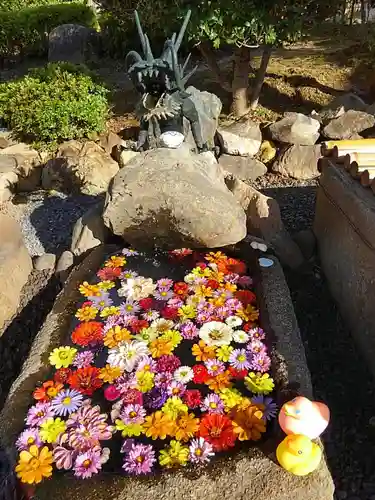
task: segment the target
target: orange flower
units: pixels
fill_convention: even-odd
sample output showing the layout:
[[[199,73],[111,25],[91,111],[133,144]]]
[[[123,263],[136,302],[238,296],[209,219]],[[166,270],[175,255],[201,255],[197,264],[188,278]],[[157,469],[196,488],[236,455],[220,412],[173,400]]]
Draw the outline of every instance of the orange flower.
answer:
[[[212,346],[207,346],[203,340],[200,340],[198,344],[194,344],[192,348],[192,353],[195,357],[197,361],[208,361],[206,360],[211,359],[215,358],[215,348]]]
[[[244,409],[240,410],[235,406],[231,412],[231,416],[233,424],[233,431],[237,434],[240,441],[251,440],[256,441],[261,438],[261,433],[266,432],[266,425],[263,419],[263,412],[257,406],[251,405]]]
[[[104,337],[104,345],[109,348],[113,348],[120,344],[121,342],[125,341],[129,341],[131,338],[131,333],[125,328],[121,328],[118,324],[107,331]]]
[[[38,388],[33,392],[33,398],[39,401],[46,402],[52,400],[64,387],[62,383],[57,383],[51,380],[50,381],[44,382],[42,386]]]
[[[222,390],[223,389],[232,387],[231,376],[231,375],[228,369],[223,373],[221,373],[216,376],[211,378],[207,380],[206,385],[212,390],[216,392],[218,392]]]
[[[173,343],[170,340],[166,339],[160,338],[151,342],[149,347],[150,349],[151,354],[153,358],[158,358],[164,355],[171,355],[175,347]]]
[[[225,262],[229,259],[228,258],[223,252],[219,251],[215,252],[210,252],[210,253],[205,255],[205,259],[210,262],[218,264],[220,262]]]
[[[147,437],[151,437],[153,440],[160,439],[164,440],[168,436],[173,436],[175,431],[175,424],[170,418],[170,417],[161,411],[157,411],[149,416],[147,416],[143,425],[143,428]]]
[[[106,366],[100,369],[100,371],[99,378],[103,380],[105,382],[112,384],[115,380],[121,376],[123,372],[119,367],[115,366],[112,367],[111,365],[107,364]]]
[[[108,268],[114,268],[123,267],[126,263],[127,262],[125,257],[121,256],[111,256],[109,260],[105,262],[105,267]]]
[[[237,437],[233,430],[232,422],[226,415],[216,414],[206,414],[202,419],[200,423],[199,436],[202,437],[212,445],[215,451],[221,451],[226,450],[234,446]]]
[[[175,436],[178,441],[188,441],[195,436],[199,428],[199,419],[194,417],[196,416],[192,413],[187,413],[180,415],[175,424],[176,425]]]
[[[82,346],[86,346],[100,342],[103,338],[102,334],[103,324],[99,322],[89,321],[91,322],[87,322],[79,324],[72,333],[72,341],[76,344]]]
[[[246,273],[246,267],[245,263],[239,260],[233,258],[229,258],[225,261],[222,260],[218,262],[217,263],[219,271],[223,272],[225,274],[237,274],[242,275]]]
[[[238,309],[236,312],[239,317],[245,321],[256,321],[259,317],[259,311],[256,309],[250,304],[249,304],[244,308]]]
[[[99,286],[97,285],[92,285],[85,281],[79,287],[79,289],[80,293],[86,297],[100,296],[101,292]]]
[[[80,368],[71,374],[68,380],[69,385],[83,394],[90,396],[94,393],[95,390],[99,388],[103,385],[103,380],[99,379],[100,373],[99,368],[88,366],[90,367]]]

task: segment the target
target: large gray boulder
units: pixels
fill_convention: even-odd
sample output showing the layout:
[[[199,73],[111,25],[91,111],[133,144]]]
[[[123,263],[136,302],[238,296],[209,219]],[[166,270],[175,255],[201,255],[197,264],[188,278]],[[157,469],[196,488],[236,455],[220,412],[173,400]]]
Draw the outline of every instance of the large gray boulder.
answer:
[[[89,60],[93,59],[98,45],[98,34],[95,30],[76,24],[64,24],[53,29],[49,35],[49,47],[48,58],[49,62],[69,62],[75,64],[82,64]]]
[[[357,138],[357,134],[359,134],[365,130],[375,126],[375,117],[372,115],[362,111],[350,110],[345,112],[337,118],[333,119],[329,124],[324,127],[323,132],[324,136],[329,139],[335,139],[339,140]]]
[[[201,128],[203,143],[207,143],[210,148],[214,148],[214,139],[218,126],[218,122],[222,107],[221,100],[215,94],[205,91],[201,91],[190,85],[185,91],[190,94],[190,98],[194,103],[197,110],[199,122]],[[191,148],[195,150],[196,146],[191,130],[190,124],[188,120],[184,117],[184,134],[186,138],[185,141]]]
[[[272,171],[287,177],[304,180],[311,179],[319,176],[318,165],[318,161],[321,156],[321,146],[317,145],[309,146],[293,145],[286,150],[276,161],[272,166]]]
[[[104,222],[113,233],[123,237],[125,241],[136,246],[146,246],[155,245],[176,248],[181,246],[198,247],[219,247],[238,242],[246,236],[246,218],[245,213],[225,185],[223,173],[219,165],[189,151],[188,147],[184,146],[177,149],[158,149],[145,152],[131,160],[115,177],[109,188],[103,216]]]
[[[262,136],[259,124],[248,119],[244,119],[234,123],[226,127],[218,128],[218,135],[221,145],[222,151],[227,154],[245,156],[253,156],[258,153],[262,142]]]
[[[260,161],[254,158],[250,157],[236,156],[224,154],[219,159],[219,163],[225,172],[233,175],[241,180],[245,182],[249,182],[253,181],[267,173],[267,167]]]
[[[300,113],[291,112],[287,112],[282,119],[270,125],[269,128],[270,135],[272,140],[287,144],[306,145],[311,145],[315,144],[319,137],[320,122],[314,119],[315,118],[308,117]]]

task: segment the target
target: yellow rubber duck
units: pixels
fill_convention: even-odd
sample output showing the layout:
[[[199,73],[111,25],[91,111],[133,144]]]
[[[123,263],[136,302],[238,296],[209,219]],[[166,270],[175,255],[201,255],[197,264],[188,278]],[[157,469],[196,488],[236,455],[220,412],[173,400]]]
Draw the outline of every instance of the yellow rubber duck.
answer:
[[[289,472],[298,476],[304,476],[314,471],[318,467],[322,457],[322,452],[319,446],[311,441],[309,438],[303,435],[289,435],[278,445],[276,452],[277,459],[282,467]]]

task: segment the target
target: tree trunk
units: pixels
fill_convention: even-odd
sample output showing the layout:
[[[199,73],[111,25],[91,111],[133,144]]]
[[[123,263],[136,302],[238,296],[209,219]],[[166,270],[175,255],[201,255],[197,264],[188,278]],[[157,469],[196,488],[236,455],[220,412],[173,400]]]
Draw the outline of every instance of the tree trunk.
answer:
[[[361,8],[361,24],[365,24],[367,21],[366,4],[365,0],[361,0],[360,4]]]
[[[214,75],[217,81],[223,89],[228,92],[232,91],[230,82],[223,74],[217,62],[214,51],[209,41],[202,41],[198,47],[208,66],[210,70]]]
[[[243,46],[236,49],[234,57],[233,77],[232,84],[232,112],[237,118],[247,113],[249,109],[248,102],[249,71],[250,61],[250,49]]]
[[[353,24],[354,16],[355,4],[356,0],[352,0],[350,14],[349,25],[352,26]]]
[[[271,55],[273,47],[269,46],[264,47],[260,66],[257,72],[255,80],[253,86],[251,90],[250,101],[250,109],[256,109],[259,99],[260,94],[264,81],[267,69]]]

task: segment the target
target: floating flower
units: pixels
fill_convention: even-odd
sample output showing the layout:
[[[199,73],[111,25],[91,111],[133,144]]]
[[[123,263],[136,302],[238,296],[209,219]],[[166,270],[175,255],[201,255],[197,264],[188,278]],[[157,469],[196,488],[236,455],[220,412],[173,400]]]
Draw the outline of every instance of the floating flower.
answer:
[[[181,363],[180,359],[177,356],[173,355],[162,355],[157,361],[157,363],[156,368],[157,372],[168,372],[173,373],[180,367]]]
[[[167,301],[173,297],[173,291],[172,291],[168,289],[162,289],[160,288],[154,292],[154,296],[157,300],[162,301]]]
[[[182,305],[178,310],[178,315],[180,319],[182,322],[190,319],[194,319],[196,316],[196,310],[194,306],[190,305]]]
[[[154,373],[153,373],[149,371],[140,371],[136,373],[137,387],[136,387],[140,392],[145,393],[151,390],[154,386]]]
[[[264,340],[265,338],[265,333],[262,329],[257,327],[253,328],[249,328],[248,330],[245,330],[245,326],[243,330],[248,331],[249,335],[251,340]]]
[[[35,445],[39,448],[42,443],[42,442],[39,435],[39,431],[38,428],[29,428],[22,432],[19,436],[16,442],[16,446],[18,450],[27,450],[31,447],[29,446]]]
[[[206,366],[199,364],[193,366],[193,374],[194,372],[193,382],[197,384],[202,384],[206,382],[210,377],[207,370]]]
[[[240,441],[251,440],[257,441],[261,438],[261,434],[265,432],[266,430],[265,422],[263,418],[263,412],[256,406],[249,405],[245,410],[239,410],[235,407],[231,412],[231,416],[233,423],[233,431],[237,434]]]
[[[224,323],[219,322],[215,321],[210,322],[206,323],[200,328],[199,333],[199,337],[204,341],[206,345],[211,346],[216,346],[229,345],[232,339],[232,330],[229,326]]]
[[[121,297],[126,297],[138,301],[141,299],[146,298],[154,293],[156,286],[151,278],[137,277],[133,279],[128,279],[126,283],[122,283],[121,287],[118,291],[118,295]]]
[[[190,321],[186,321],[180,328],[182,336],[184,339],[188,339],[190,340],[196,338],[198,335],[198,329],[194,324],[194,323]]]
[[[187,284],[183,282],[178,282],[174,284],[173,288],[174,292],[177,296],[184,297],[187,295],[189,288]]]
[[[157,311],[152,310],[148,310],[141,314],[141,315],[144,320],[152,322],[160,317],[160,313]]]
[[[103,294],[103,291],[106,292],[111,289],[115,287],[115,283],[113,281],[109,280],[106,280],[99,282],[98,285],[102,292]],[[107,306],[108,307],[110,304],[107,305]]]
[[[228,362],[231,354],[234,348],[232,347],[234,346],[225,345],[218,347],[216,350],[216,355],[219,360],[223,362]]]
[[[249,304],[245,307],[240,308],[236,311],[238,316],[242,318],[245,321],[256,321],[259,317],[259,311],[256,309],[250,304]]]
[[[63,384],[57,382],[51,381],[44,382],[41,387],[37,388],[33,393],[33,397],[38,401],[44,402],[51,401],[63,388]]]
[[[75,317],[82,321],[86,322],[95,319],[99,311],[99,310],[92,305],[86,305],[77,310]]]
[[[166,414],[171,420],[176,420],[178,417],[180,415],[188,412],[188,408],[186,404],[183,403],[182,399],[176,396],[172,396],[174,397],[169,398],[162,408],[162,412]]]
[[[168,396],[165,390],[161,388],[154,388],[144,396],[144,403],[145,407],[152,409],[159,409],[163,406],[166,401],[168,397]]]
[[[162,334],[172,329],[173,329],[174,325],[173,321],[167,319],[161,318],[158,319],[152,322],[150,326],[156,330],[158,334]]]
[[[161,338],[158,338],[150,343],[150,351],[153,358],[160,358],[161,356],[168,355],[172,354],[172,353],[174,349],[175,348],[173,344],[170,340]]]
[[[146,343],[139,341],[132,341],[129,343],[122,343],[116,347],[109,350],[108,353],[107,363],[112,366],[117,366],[121,369],[130,372],[134,369],[137,364],[142,357],[149,355],[150,352],[148,348]]]
[[[245,331],[241,330],[237,330],[233,332],[233,340],[238,343],[244,343],[248,342],[249,338],[249,336]]]
[[[100,296],[101,292],[99,286],[97,285],[92,285],[85,281],[79,287],[79,289],[80,293],[86,297],[89,297]]]
[[[229,364],[233,367],[239,370],[243,370],[243,369],[247,370],[250,368],[251,364],[249,356],[249,353],[244,349],[234,349],[231,354],[229,358]]]
[[[169,446],[165,449],[160,451],[159,460],[160,465],[164,467],[169,468],[181,466],[185,466],[187,464],[189,456],[189,448],[183,445],[178,441],[172,440]]]
[[[208,414],[203,416],[200,423],[199,434],[203,438],[210,443],[215,451],[223,451],[235,446],[236,436],[233,430],[232,421],[227,416],[218,414]]]
[[[139,333],[144,329],[148,328],[149,327],[149,323],[145,320],[138,319],[134,319],[130,321],[130,327],[133,333],[135,334]],[[124,318],[126,319],[126,315]],[[133,317],[131,316],[130,316],[131,318]]]
[[[147,474],[151,472],[154,464],[156,462],[155,453],[151,445],[136,444],[138,445],[133,445],[124,461],[123,468],[127,473],[132,474],[138,475]]]
[[[263,394],[268,395],[274,388],[274,382],[268,373],[263,374],[259,373],[250,372],[248,376],[244,379],[246,387],[252,392],[256,394]]]
[[[143,328],[139,333],[134,336],[134,339],[140,341],[144,342],[148,345],[158,337],[158,333],[154,328],[150,327],[148,328]]]
[[[209,346],[202,340],[200,340],[198,344],[194,344],[192,348],[192,353],[195,357],[197,361],[208,361],[206,360],[211,359],[215,358],[215,349],[213,346]]]
[[[267,372],[270,368],[271,364],[271,360],[269,356],[267,355],[265,351],[253,355],[251,359],[251,368],[256,371],[262,373],[263,373]]]
[[[102,280],[113,280],[119,278],[123,270],[119,267],[115,268],[104,268],[98,271],[97,276]]]
[[[193,409],[199,407],[201,403],[202,397],[200,391],[196,389],[191,389],[185,391],[182,397],[183,401],[189,408],[189,409]]]
[[[129,248],[123,248],[122,253],[124,256],[129,257],[139,256],[140,254],[139,252],[133,249]]]
[[[59,418],[49,418],[41,424],[39,433],[41,438],[44,442],[51,443],[55,443],[60,434],[66,431],[66,423]]]
[[[117,400],[121,397],[121,393],[119,389],[116,386],[112,385],[108,385],[104,390],[104,396],[107,401],[111,401],[112,402]]]
[[[246,369],[242,369],[240,370],[233,367],[229,367],[230,376],[234,379],[236,380],[240,380],[244,379],[247,375],[248,371]]]
[[[118,316],[120,313],[120,308],[115,306],[110,306],[103,308],[100,312],[100,317],[103,318],[107,318],[111,316]]]
[[[56,367],[57,369],[62,368],[67,368],[72,364],[74,359],[77,352],[77,349],[68,346],[56,348],[50,353],[49,357],[49,361],[51,365]]]
[[[99,378],[103,380],[103,382],[109,383],[111,384],[122,375],[123,371],[122,369],[117,366],[112,366],[108,364],[106,366],[100,369]]]
[[[104,265],[107,268],[116,268],[125,266],[125,265],[127,262],[125,257],[121,256],[111,256],[110,259],[107,260]]]
[[[251,403],[261,409],[263,413],[263,418],[266,420],[271,420],[271,419],[276,417],[277,413],[277,406],[275,402],[274,402],[272,398],[263,396],[264,395],[258,395],[251,398]]]
[[[129,330],[118,325],[117,325],[107,330],[104,336],[104,345],[109,348],[113,348],[117,346],[121,343],[131,340],[131,334]]]
[[[201,437],[191,441],[189,448],[189,458],[192,463],[197,463],[199,464],[208,463],[215,454],[213,451],[213,446]]]
[[[138,302],[134,300],[129,298],[120,306],[120,313],[124,315],[128,315],[135,314],[139,313],[139,312],[141,308]]]
[[[21,451],[18,463],[15,470],[16,470],[17,476],[23,483],[32,484],[37,484],[41,482],[43,478],[49,478],[52,474],[52,466],[53,458],[52,454],[46,446],[40,449],[36,445],[32,445],[28,451],[26,450]]]
[[[216,392],[218,392],[225,388],[228,388],[232,386],[231,378],[230,373],[227,369],[224,373],[221,373],[214,377],[210,378],[206,381],[206,383],[210,389]]]
[[[224,405],[219,396],[220,395],[214,394],[209,394],[209,395],[205,397],[200,407],[202,412],[216,413],[220,414],[224,413]]]
[[[171,373],[167,372],[163,372],[161,373],[157,373],[154,380],[155,384],[155,387],[166,389],[170,384],[173,380],[173,377]]]
[[[67,383],[67,381],[69,377],[72,372],[72,370],[68,368],[60,368],[55,372],[54,377],[53,376],[55,382],[61,383],[63,384]]]
[[[143,426],[146,436],[152,438],[153,440],[160,439],[164,440],[168,436],[172,436],[174,432],[175,426],[173,421],[168,414],[162,411],[158,411],[146,417]]]
[[[180,344],[182,340],[182,336],[178,331],[174,330],[168,330],[159,337],[160,340],[164,340],[171,343],[173,347],[174,348],[175,348]]]
[[[182,366],[175,370],[173,376],[176,381],[182,383],[182,384],[186,384],[191,381],[193,380],[194,374],[193,369],[187,366]]]
[[[228,326],[233,329],[234,328],[239,326],[242,325],[243,322],[241,318],[237,316],[228,316],[225,321]]]
[[[242,401],[242,395],[240,391],[234,388],[223,388],[219,393],[220,398],[223,403],[224,403],[226,411],[230,410],[236,406],[238,406]]]
[[[123,281],[125,281],[129,279],[134,279],[134,278],[138,277],[138,273],[129,269],[127,270],[125,269],[120,275],[120,279]]]
[[[267,349],[266,348],[265,344],[262,341],[258,340],[252,340],[247,344],[246,349],[253,354],[259,354],[264,352],[265,353]]]
[[[77,411],[70,415],[66,423],[69,430],[69,442],[71,446],[81,448],[90,447],[102,440],[107,440],[111,438],[113,429],[107,423],[107,415],[100,413],[100,406],[91,406],[90,401],[85,400],[82,406]]]
[[[126,424],[142,424],[146,415],[146,411],[141,405],[133,404],[129,404],[131,405],[126,405],[123,409],[121,413],[121,418],[124,422]]]
[[[210,359],[204,362],[204,363],[210,376],[215,376],[225,371],[225,364],[222,362],[216,359]]]
[[[173,380],[169,385],[167,388],[167,391],[168,395],[178,397],[183,395],[186,389],[185,385],[182,383],[175,380]]]
[[[103,381],[99,378],[100,372],[99,368],[89,366],[91,367],[80,368],[71,374],[68,380],[70,386],[83,394],[90,396],[99,388],[103,385]]]
[[[103,327],[102,323],[98,322],[90,321],[91,322],[82,323],[78,325],[75,329],[72,334],[72,342],[80,346],[85,347],[89,345],[94,345],[102,341],[102,335]]]
[[[160,312],[160,314],[164,319],[173,321],[177,319],[178,317],[178,308],[182,305],[178,299],[172,299],[168,302],[169,305],[163,308]],[[172,300],[176,301],[177,300],[177,303],[173,304]]]
[[[101,470],[102,466],[101,456],[100,449],[96,449],[94,450],[89,450],[84,453],[79,454],[75,460],[73,468],[75,476],[83,479],[90,478]]]
[[[139,371],[145,371],[152,372],[154,373],[157,369],[157,364],[155,360],[150,356],[146,356],[142,357],[137,365],[136,370]]]
[[[51,407],[55,415],[62,416],[69,415],[75,411],[82,405],[83,397],[81,393],[75,390],[71,389],[67,389],[60,392],[54,399],[51,404]]]
[[[119,419],[118,418],[115,422],[116,426],[116,429],[121,432],[122,437],[134,437],[132,436],[138,437],[143,433],[144,429],[142,424],[126,424],[123,420]]]
[[[195,417],[194,413],[184,413],[180,414],[175,423],[175,436],[178,441],[188,441],[195,436],[199,428],[199,419]]]
[[[31,407],[28,412],[26,419],[26,423],[28,426],[35,427],[39,426],[45,421],[49,418],[54,416],[54,412],[52,408],[50,403],[38,403]]]
[[[92,305],[100,311],[107,307],[111,306],[113,304],[113,300],[112,300],[107,292],[102,292],[100,296],[91,298]]]
[[[78,353],[77,353],[74,359],[73,365],[78,368],[83,368],[91,365],[91,364],[94,360],[94,353],[91,351],[83,351]]]

